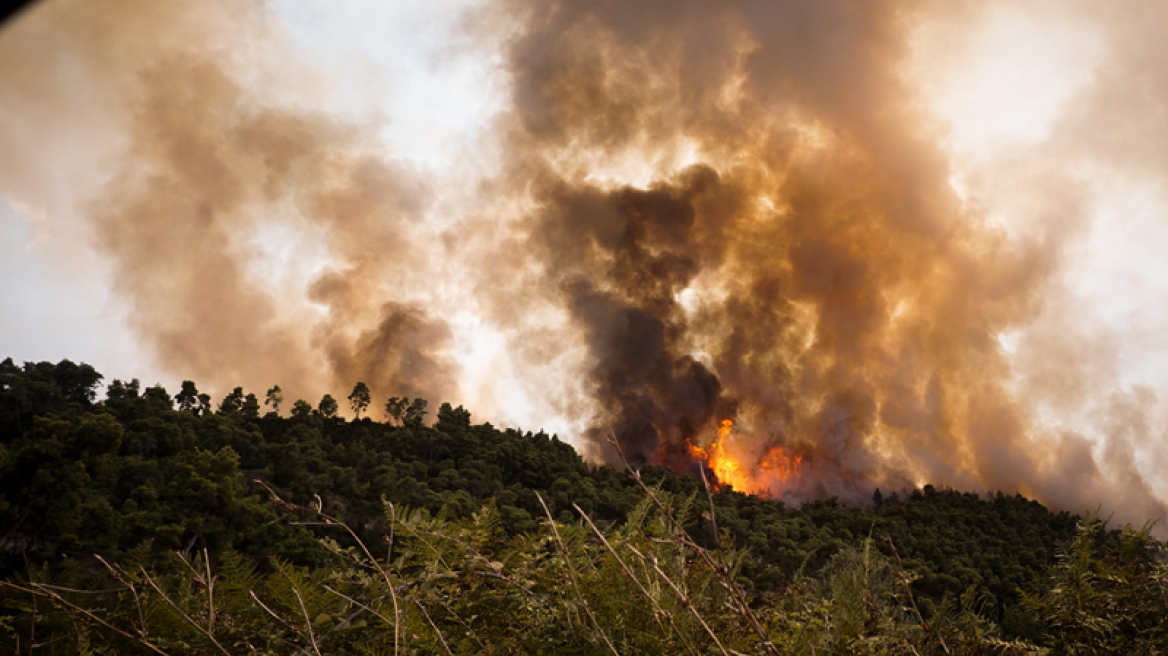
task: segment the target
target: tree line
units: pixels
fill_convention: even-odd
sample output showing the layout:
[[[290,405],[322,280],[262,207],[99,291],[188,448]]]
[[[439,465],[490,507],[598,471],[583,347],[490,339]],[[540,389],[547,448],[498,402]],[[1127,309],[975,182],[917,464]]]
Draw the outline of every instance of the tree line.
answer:
[[[237,387],[216,405],[187,380],[177,393],[114,379],[99,402],[100,372],[71,362],[14,364],[10,358],[0,364],[0,631],[21,653],[76,653],[78,635],[116,653],[134,653],[153,620],[179,628],[190,646],[153,644],[167,653],[215,653],[214,617],[233,617],[231,654],[262,641],[268,654],[311,650],[318,623],[334,644],[366,645],[372,653],[451,651],[514,653],[535,647],[519,634],[535,625],[546,629],[532,634],[568,650],[629,653],[716,652],[723,637],[741,651],[767,653],[760,631],[824,652],[860,645],[950,653],[946,637],[989,653],[1057,646],[1068,636],[1113,641],[1130,634],[1149,645],[1163,644],[1164,592],[1148,531],[1110,530],[1094,518],[1051,511],[1018,495],[982,495],[931,487],[875,496],[871,505],[857,509],[827,498],[796,507],[727,490],[709,492],[699,481],[658,466],[629,470],[588,463],[555,435],[472,423],[469,411],[443,402],[429,424],[425,399],[389,398],[383,423],[367,416],[374,399],[362,382],[347,397],[355,419],[339,417],[336,399],[327,395],[315,406],[297,399],[288,417],[278,413],[284,397],[277,384],[260,399]],[[120,617],[132,629],[128,638],[100,624],[145,602],[134,594],[148,594],[157,613]],[[401,622],[385,612],[389,591],[401,586],[415,594]],[[365,581],[342,592],[349,601],[322,588],[329,581]],[[214,581],[223,587],[220,610],[212,610]],[[605,601],[600,590],[620,591],[622,601]],[[307,620],[292,611],[299,594]]]

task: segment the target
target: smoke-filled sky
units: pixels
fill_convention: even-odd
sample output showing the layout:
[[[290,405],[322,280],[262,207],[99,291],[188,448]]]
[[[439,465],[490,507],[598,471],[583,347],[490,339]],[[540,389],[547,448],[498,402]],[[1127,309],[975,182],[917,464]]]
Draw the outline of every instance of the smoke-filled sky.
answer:
[[[752,468],[776,445],[803,457],[800,474],[771,493],[795,501],[830,493],[850,501],[927,482],[969,490],[1019,492],[1076,512],[1100,505],[1124,522],[1160,516],[1168,499],[1168,188],[1168,44],[1160,36],[1168,5],[1153,1],[880,2],[447,0],[418,2],[45,0],[0,29],[0,352],[19,361],[68,358],[91,363],[108,376],[174,386],[187,378],[219,396],[238,384],[259,394],[278,383],[288,398],[344,397],[359,379],[380,399],[401,394],[464,405],[483,421],[559,433],[596,459],[613,458],[609,430],[631,459],[684,467],[688,443],[708,444],[722,419],[736,421],[725,449]]]

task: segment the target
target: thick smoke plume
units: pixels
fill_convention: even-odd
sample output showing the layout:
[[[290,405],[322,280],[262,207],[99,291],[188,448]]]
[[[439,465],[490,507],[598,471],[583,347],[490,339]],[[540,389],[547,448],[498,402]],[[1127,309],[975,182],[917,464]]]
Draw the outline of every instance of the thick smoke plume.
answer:
[[[175,372],[208,383],[241,381],[258,390],[277,381],[303,395],[334,389],[334,380],[321,380],[320,371],[331,371],[338,382],[365,380],[378,391],[444,397],[454,390],[454,371],[442,352],[451,337],[445,324],[395,289],[418,283],[427,241],[419,225],[428,200],[427,183],[370,143],[370,129],[342,123],[322,113],[264,102],[233,73],[244,54],[265,58],[281,39],[267,28],[263,5],[220,3],[194,8],[181,3],[127,2],[95,3],[59,2],[37,7],[28,22],[47,30],[42,21],[62,30],[84,72],[114,86],[111,111],[124,112],[127,139],[111,177],[83,209],[100,248],[112,258],[116,290],[133,304],[132,327]],[[323,247],[330,256],[315,266],[305,292],[316,312],[289,312],[280,307],[288,292],[265,278],[264,250],[280,269],[304,267],[305,250],[277,240],[300,241]],[[11,43],[5,54],[21,68],[36,68],[39,59],[54,57],[30,37],[27,43]],[[238,53],[234,39],[253,40],[256,53]],[[295,81],[274,80],[269,87]]]
[[[499,1],[473,9],[474,43],[501,49],[511,102],[478,145],[500,158],[465,179],[415,168],[380,145],[377,118],[359,122],[312,107],[310,87],[323,79],[280,62],[291,45],[265,7],[55,0],[38,7],[0,36],[0,102],[7,126],[21,120],[46,131],[73,119],[42,113],[46,106],[76,106],[76,92],[61,85],[20,86],[21,77],[82,62],[125,141],[111,148],[112,171],[78,210],[112,265],[119,295],[133,306],[133,328],[169,369],[212,385],[279,383],[304,395],[369,383],[377,395],[496,399],[485,411],[507,416],[505,394],[468,390],[456,324],[477,326],[499,337],[515,379],[505,381],[578,428],[572,438],[593,458],[613,460],[610,433],[630,460],[693,467],[687,446],[708,444],[723,419],[736,421],[725,449],[750,469],[776,446],[801,455],[800,474],[769,493],[796,501],[826,494],[864,501],[876,486],[898,489],[924,483],[1021,492],[1078,511],[1104,501],[1131,520],[1161,514],[1166,490],[1156,490],[1136,463],[1160,438],[1155,391],[1096,374],[1111,358],[1104,343],[1084,349],[1083,332],[1055,330],[1077,311],[1061,305],[1069,245],[1089,222],[1089,199],[1054,161],[1111,108],[1101,100],[1117,89],[1128,92],[1163,54],[1154,49],[1115,55],[1135,69],[1102,68],[1100,88],[1011,179],[1053,220],[1013,233],[955,192],[944,126],[927,112],[906,74],[920,23],[977,15],[967,6],[884,2]],[[1070,407],[1088,397],[1102,409],[1098,447],[1081,432],[1046,427],[1035,408]],[[4,160],[5,195],[45,205],[28,168]],[[68,34],[71,56],[48,53],[36,34]],[[1081,7],[1118,35],[1133,28],[1126,17]],[[1123,133],[1093,142],[1101,159],[1127,142]],[[1140,167],[1162,172],[1159,151],[1141,148]],[[1002,335],[1026,334],[1018,355],[1003,348]]]
[[[714,10],[705,3],[641,3],[635,12],[624,3],[538,3],[529,24],[535,27],[512,45],[518,147],[527,155],[513,176],[535,181],[537,209],[527,225],[543,268],[585,339],[592,357],[588,375],[600,408],[595,424],[612,430],[635,459],[673,458],[725,416],[739,418],[746,437],[737,439],[743,460],[757,459],[766,444],[785,444],[807,453],[809,473],[797,494],[870,494],[873,477],[898,487],[926,477],[966,486],[1016,487],[1021,477],[1001,470],[1004,462],[1028,472],[1025,418],[1004,387],[1008,371],[995,336],[1025,320],[1052,262],[1039,248],[1012,247],[975,217],[963,214],[949,184],[947,167],[894,72],[904,52],[901,11],[888,5],[724,3]],[[657,178],[643,189],[596,180],[596,168],[629,157],[648,158]]]

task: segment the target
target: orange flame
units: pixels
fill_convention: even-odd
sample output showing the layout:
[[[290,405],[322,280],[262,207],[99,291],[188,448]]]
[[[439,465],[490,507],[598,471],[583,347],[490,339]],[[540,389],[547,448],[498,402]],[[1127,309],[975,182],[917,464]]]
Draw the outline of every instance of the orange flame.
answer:
[[[754,470],[743,467],[737,458],[727,452],[726,445],[735,423],[727,419],[722,421],[717,431],[715,440],[705,449],[694,445],[687,440],[687,451],[694,458],[705,462],[714,475],[716,488],[730,486],[739,491],[751,494],[766,495],[774,494],[779,487],[797,477],[804,456],[798,453],[788,454],[781,445],[773,447],[760,457]]]
[[[709,459],[708,453],[703,449],[692,444],[692,443],[687,437],[686,443],[689,454],[695,458],[705,461]]]
[[[772,477],[782,481],[786,481],[798,474],[798,469],[803,459],[803,455],[798,453],[789,456],[785,455],[783,446],[775,446],[759,460],[759,467]]]
[[[739,463],[733,458],[726,454],[724,444],[731,432],[734,424],[732,420],[727,419],[722,421],[721,425],[717,432],[717,437],[710,450],[710,457],[707,461],[719,482],[723,484],[733,484],[733,480],[740,468]]]

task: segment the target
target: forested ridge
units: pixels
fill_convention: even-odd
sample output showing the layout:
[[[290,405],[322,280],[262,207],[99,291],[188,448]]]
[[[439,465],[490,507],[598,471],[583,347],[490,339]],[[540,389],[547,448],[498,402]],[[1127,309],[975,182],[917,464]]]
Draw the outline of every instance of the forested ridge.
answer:
[[[1109,529],[1099,519],[1051,511],[1018,495],[934,489],[874,493],[871,505],[854,509],[827,498],[797,507],[728,490],[708,491],[701,481],[657,466],[623,469],[588,463],[558,437],[473,423],[469,411],[442,403],[430,418],[428,402],[394,397],[378,404],[360,382],[346,401],[359,419],[339,417],[337,399],[286,402],[277,386],[260,396],[238,389],[216,402],[187,380],[177,392],[114,379],[99,401],[100,372],[72,362],[15,364],[0,362],[0,627],[4,646],[19,653],[525,653],[951,653],[1164,653],[1168,573],[1154,556],[1159,546],[1145,530]]]

